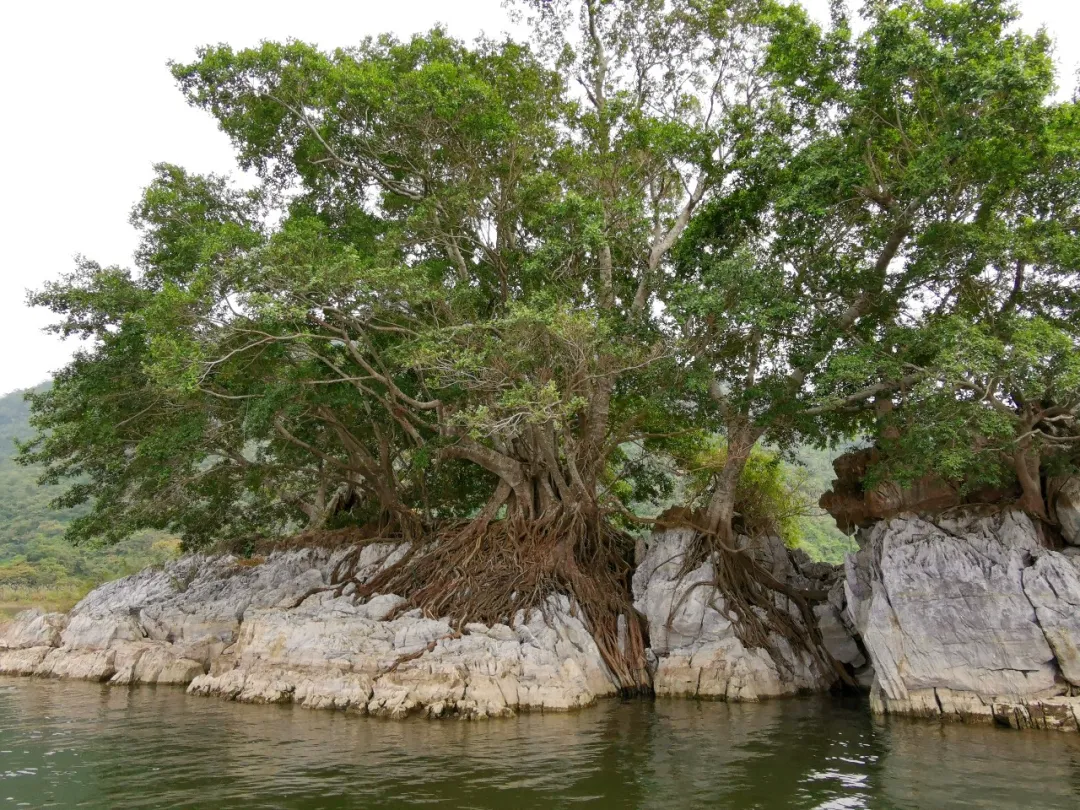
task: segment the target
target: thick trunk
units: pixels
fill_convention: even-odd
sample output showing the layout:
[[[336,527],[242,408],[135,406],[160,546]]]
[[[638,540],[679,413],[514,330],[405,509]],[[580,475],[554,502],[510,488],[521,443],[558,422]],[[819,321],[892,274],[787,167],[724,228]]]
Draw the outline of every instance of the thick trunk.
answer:
[[[568,436],[565,432],[556,432],[554,425],[546,424],[530,426],[516,439],[503,443],[496,442],[490,447],[468,437],[461,437],[456,444],[442,450],[442,457],[464,459],[477,464],[497,476],[508,493],[503,500],[507,507],[507,516],[515,520],[534,521],[565,511],[573,512],[590,519],[596,519],[600,513],[597,497],[598,472],[603,466],[600,450],[606,431],[596,429],[597,422],[607,425],[607,404],[594,409],[581,437]]]
[[[1022,492],[1018,505],[1031,515],[1045,521],[1049,520],[1040,474],[1041,458],[1038,450],[1033,444],[1030,438],[1026,438],[1019,443],[1013,454],[1013,464]]]
[[[729,427],[727,453],[726,458],[707,508],[705,520],[705,529],[727,543],[733,536],[733,523],[738,484],[751,452],[761,434],[761,429],[745,424]]]

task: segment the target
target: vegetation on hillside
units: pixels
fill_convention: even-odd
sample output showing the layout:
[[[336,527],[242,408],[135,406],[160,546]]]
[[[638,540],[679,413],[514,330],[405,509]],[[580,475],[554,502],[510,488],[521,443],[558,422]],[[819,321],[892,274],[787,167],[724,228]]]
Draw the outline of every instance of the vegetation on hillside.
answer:
[[[0,614],[27,606],[68,607],[95,585],[140,570],[146,566],[161,564],[178,553],[178,541],[158,533],[140,532],[118,544],[84,544],[76,547],[64,538],[65,529],[72,519],[88,511],[86,506],[69,509],[55,509],[50,502],[61,493],[60,487],[40,487],[36,480],[41,471],[17,465],[13,458],[16,452],[15,439],[26,440],[32,435],[29,419],[29,406],[20,390],[0,397]]]
[[[70,538],[119,540],[145,528],[178,532],[187,546],[350,524],[365,538],[414,541],[402,560],[359,590],[400,593],[414,607],[459,621],[501,621],[558,593],[573,596],[623,688],[647,687],[643,631],[629,594],[634,528],[652,525],[651,510],[707,469],[692,515],[696,561],[709,557],[746,644],[765,645],[779,631],[827,663],[819,638],[803,638],[781,594],[810,620],[809,595],[778,582],[734,545],[774,472],[759,447],[790,456],[799,445],[828,446],[856,435],[879,442],[892,475],[996,476],[1020,481],[1024,507],[1045,521],[1044,472],[1075,465],[1080,401],[1080,102],[1056,102],[1050,39],[1020,32],[1014,7],[1003,0],[867,0],[859,27],[837,1],[829,26],[816,25],[797,3],[762,0],[518,0],[530,40],[456,41],[439,29],[403,42],[387,35],[329,53],[293,40],[242,50],[212,46],[172,70],[188,102],[212,115],[261,183],[251,191],[163,164],[132,215],[143,236],[135,268],[102,267],[89,260],[32,298],[56,314],[55,331],[88,344],[33,403],[35,435],[20,460],[43,465],[45,482],[66,485],[63,506],[91,505],[67,527]]]

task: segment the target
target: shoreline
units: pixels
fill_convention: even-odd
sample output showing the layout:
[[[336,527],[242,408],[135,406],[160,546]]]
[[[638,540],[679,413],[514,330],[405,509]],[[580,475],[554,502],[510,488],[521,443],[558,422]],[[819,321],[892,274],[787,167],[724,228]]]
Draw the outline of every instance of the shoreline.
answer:
[[[69,614],[24,612],[0,632],[0,674],[91,680],[117,686],[147,684],[184,686],[188,693],[251,703],[284,703],[401,719],[409,716],[481,718],[581,710],[620,692],[577,609],[566,596],[550,596],[543,610],[520,611],[507,624],[454,626],[448,619],[428,619],[391,593],[358,600],[354,586],[334,587],[333,573],[345,555],[358,554],[360,582],[368,580],[405,553],[399,545],[373,544],[362,546],[288,548],[252,565],[231,556],[190,555],[159,571],[147,570],[92,590]],[[1039,547],[1032,522],[1020,512],[1003,510],[934,519],[903,515],[865,530],[842,571],[811,562],[774,540],[747,547],[749,553],[790,586],[829,594],[813,611],[816,632],[830,656],[869,692],[869,711],[875,715],[921,717],[976,724],[1080,732],[1080,618],[1068,606],[1080,604],[1080,557]],[[714,582],[710,561],[687,573],[681,569],[694,531],[673,529],[656,534],[633,576],[634,605],[649,624],[648,664],[655,698],[749,702],[827,692],[835,682],[814,657],[775,634],[767,648],[747,645]]]

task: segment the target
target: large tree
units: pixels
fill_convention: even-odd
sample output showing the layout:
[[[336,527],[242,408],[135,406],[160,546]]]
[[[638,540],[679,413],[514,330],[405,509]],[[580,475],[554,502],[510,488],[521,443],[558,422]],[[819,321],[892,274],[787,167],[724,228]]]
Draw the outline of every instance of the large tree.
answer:
[[[172,69],[189,101],[214,115],[260,183],[253,193],[163,165],[133,217],[145,235],[135,272],[83,263],[76,274],[34,296],[61,316],[56,330],[93,340],[34,407],[40,435],[23,459],[45,463],[49,480],[77,479],[64,502],[95,501],[75,536],[117,536],[144,525],[179,527],[189,543],[343,524],[363,525],[368,536],[410,542],[406,556],[365,588],[401,594],[429,614],[495,623],[567,593],[583,612],[613,672],[627,690],[646,686],[643,628],[630,604],[631,524],[646,522],[632,507],[671,493],[670,461],[699,459],[716,432],[727,438],[705,511],[690,515],[749,643],[768,644],[775,632],[798,638],[825,664],[805,594],[776,581],[734,545],[737,482],[756,443],[829,438],[873,425],[865,410],[952,372],[932,338],[932,313],[960,317],[991,262],[989,248],[962,256],[966,232],[1049,232],[1075,199],[1068,181],[1057,182],[1052,210],[1034,200],[1064,150],[1023,157],[1072,119],[1047,101],[1052,79],[1045,38],[1010,33],[1011,13],[998,2],[874,2],[867,5],[868,31],[854,42],[838,5],[828,31],[812,23],[800,7],[762,0],[534,0],[516,5],[534,33],[532,45],[484,39],[469,47],[438,30],[403,42],[384,36],[332,54],[298,42],[209,48]],[[1050,301],[1059,323],[1074,309],[1061,268],[1073,231],[1061,225],[1053,261],[1026,259],[1024,301]],[[801,627],[784,600],[802,608]]]
[[[38,427],[50,432],[26,456],[49,464],[50,476],[89,474],[68,499],[98,497],[92,527],[123,517],[122,529],[235,504],[238,514],[257,520],[268,504],[291,504],[325,522],[328,509],[347,505],[386,535],[414,541],[410,554],[369,588],[401,592],[430,613],[493,621],[542,604],[551,592],[568,592],[584,610],[614,672],[628,689],[645,684],[642,632],[629,601],[630,538],[617,529],[630,504],[670,486],[647,454],[626,452],[629,443],[659,443],[692,429],[692,410],[675,385],[676,350],[658,321],[655,303],[670,252],[698,206],[721,192],[749,110],[731,102],[749,81],[766,34],[758,4],[653,3],[644,16],[625,3],[538,4],[541,53],[511,42],[482,41],[470,48],[438,31],[403,43],[385,36],[329,55],[295,41],[244,51],[212,47],[173,71],[191,102],[212,112],[236,145],[240,163],[262,179],[260,194],[250,199],[218,183],[165,167],[136,216],[147,232],[138,275],[90,267],[36,298],[66,316],[59,329],[96,337],[96,345],[39,404]],[[94,440],[74,408],[90,401],[107,412],[108,443]],[[144,393],[110,405],[100,392],[108,379]],[[123,334],[134,348],[109,367]],[[619,655],[617,616],[631,620]],[[120,293],[98,290],[110,278]]]
[[[667,303],[697,370],[697,386],[728,442],[727,461],[708,506],[705,524],[721,538],[729,536],[737,480],[751,448],[762,439],[781,445],[868,433],[892,441],[898,432],[896,405],[916,429],[942,436],[973,399],[1016,422],[1015,440],[1026,446],[1038,422],[1075,414],[1075,386],[1078,204],[1076,104],[1056,102],[1050,40],[1043,34],[1027,35],[1016,29],[1017,11],[1009,2],[892,1],[866,3],[864,32],[852,40],[842,15],[827,33],[805,23],[777,38],[764,69],[779,79],[804,131],[750,164],[740,179],[744,190],[704,207],[684,239]],[[986,420],[966,433],[974,448]],[[1037,457],[1016,465],[1021,477],[1034,464]],[[914,433],[899,431],[912,444]]]

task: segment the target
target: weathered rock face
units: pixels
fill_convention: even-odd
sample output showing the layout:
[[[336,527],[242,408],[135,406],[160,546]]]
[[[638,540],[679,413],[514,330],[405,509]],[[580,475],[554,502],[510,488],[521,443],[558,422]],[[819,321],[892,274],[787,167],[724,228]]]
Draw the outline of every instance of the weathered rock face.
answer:
[[[872,489],[864,489],[863,483],[871,466],[878,461],[880,454],[876,448],[867,448],[849,452],[835,459],[833,465],[836,476],[831,490],[822,495],[819,505],[833,516],[841,530],[848,533],[906,511],[934,513],[957,506],[962,502],[960,492],[936,476],[925,476],[906,489],[892,482],[884,482]]]
[[[844,586],[844,620],[857,631],[873,665],[872,706],[876,712],[931,716],[1032,727],[1078,729],[1080,713],[1080,669],[1080,569],[1076,558],[1040,547],[1032,520],[1019,511],[1003,511],[927,519],[907,514],[879,523],[864,535],[861,551],[848,557]]]
[[[516,615],[511,625],[468,625],[461,634],[447,621],[423,618],[417,610],[398,614],[403,599],[390,593],[358,601],[353,584],[339,590],[326,588],[339,564],[357,552],[356,575],[363,582],[398,559],[403,547],[375,545],[332,551],[314,548],[279,552],[262,562],[193,555],[156,572],[150,570],[97,588],[67,615],[25,612],[0,635],[0,674],[89,679],[117,684],[184,684],[192,694],[215,695],[246,702],[291,702],[313,708],[332,708],[397,717],[415,714],[479,717],[507,715],[521,710],[567,710],[583,707],[618,690],[594,641],[566,597],[551,597],[544,611]],[[750,700],[827,688],[830,681],[808,654],[796,652],[779,636],[773,646],[781,660],[762,649],[747,649],[739,640],[721,596],[699,584],[711,581],[711,565],[705,564],[682,579],[679,575],[690,532],[658,534],[633,581],[639,608],[649,617],[658,694]],[[838,573],[770,540],[748,549],[777,578],[800,587],[826,591]],[[861,655],[830,606],[821,619],[830,644],[853,658]]]
[[[1050,488],[1050,500],[1052,509],[1059,523],[1061,532],[1066,543],[1075,546],[1080,546],[1080,477],[1074,476],[1065,479],[1055,481]]]
[[[519,710],[566,710],[584,706],[617,690],[592,638],[565,599],[552,599],[545,615],[517,616],[514,627],[471,625],[460,635],[446,622],[423,619],[416,612],[385,620],[401,599],[392,595],[377,596],[360,605],[347,591],[336,598],[332,592],[311,593],[329,583],[334,568],[351,550],[304,549],[277,553],[261,564],[250,565],[233,557],[189,556],[159,572],[147,571],[97,588],[67,615],[28,612],[20,615],[0,639],[0,673],[77,678],[121,684],[153,683],[187,685],[191,693],[222,696],[246,702],[293,702],[312,708],[335,708],[399,717],[414,713],[478,717],[510,714]],[[394,561],[402,548],[373,545],[362,550],[356,572],[363,580]]]
[[[647,618],[654,665],[654,688],[657,695],[682,696],[734,700],[752,700],[828,689],[833,679],[831,674],[823,673],[808,652],[793,649],[784,638],[775,635],[772,646],[780,661],[768,650],[744,646],[736,631],[735,616],[726,609],[723,595],[712,585],[715,576],[712,563],[707,561],[684,575],[685,559],[694,536],[692,529],[674,529],[657,534],[633,578],[635,608]],[[789,554],[780,540],[773,538],[764,540],[751,552],[776,578],[799,587],[828,590],[827,578],[833,575],[832,567],[813,564],[805,554]],[[836,645],[854,642],[838,626]]]

